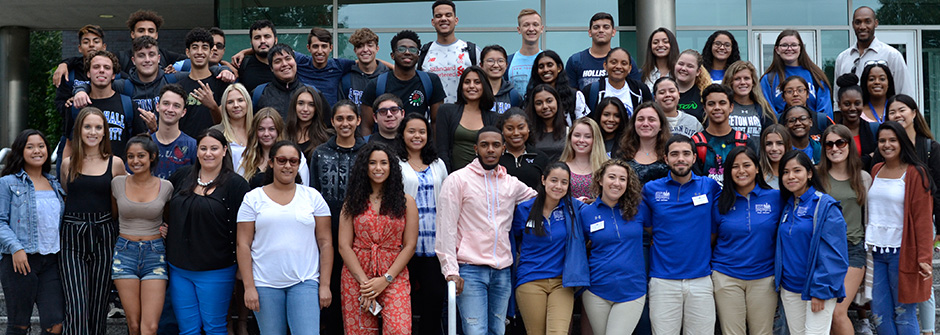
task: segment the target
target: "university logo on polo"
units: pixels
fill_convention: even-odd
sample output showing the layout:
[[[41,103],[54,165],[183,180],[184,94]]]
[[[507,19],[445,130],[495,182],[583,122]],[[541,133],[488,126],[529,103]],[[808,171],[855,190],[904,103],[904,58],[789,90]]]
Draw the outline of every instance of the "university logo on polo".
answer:
[[[796,208],[796,214],[800,216],[803,216],[807,214],[809,207],[807,206],[800,206]]]
[[[770,214],[772,210],[771,204],[767,203],[763,203],[765,204],[756,204],[755,207],[755,212],[758,214]]]
[[[564,214],[560,211],[553,211],[552,215],[552,219],[556,221],[563,221],[564,219]]]
[[[671,194],[667,191],[657,191],[655,194],[655,201],[661,202],[664,201],[669,201],[670,195]]]

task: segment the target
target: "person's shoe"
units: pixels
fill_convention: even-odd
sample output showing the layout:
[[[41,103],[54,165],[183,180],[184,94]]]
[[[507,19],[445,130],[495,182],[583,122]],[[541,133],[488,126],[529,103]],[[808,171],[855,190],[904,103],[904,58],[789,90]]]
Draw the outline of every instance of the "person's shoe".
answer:
[[[855,327],[855,333],[858,335],[873,335],[873,327],[869,320],[867,318],[859,320]]]

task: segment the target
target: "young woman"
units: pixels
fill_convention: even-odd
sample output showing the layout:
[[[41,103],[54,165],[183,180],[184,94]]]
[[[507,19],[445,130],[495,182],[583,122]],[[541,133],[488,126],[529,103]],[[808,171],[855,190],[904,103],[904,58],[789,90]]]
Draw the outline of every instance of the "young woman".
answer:
[[[687,49],[680,54],[670,75],[676,82],[679,93],[678,108],[702,121],[705,120],[704,108],[702,101],[701,92],[712,82],[710,77],[703,67],[703,60],[700,54],[696,51],[691,49]]]
[[[815,111],[808,107],[809,92],[810,84],[802,77],[794,75],[787,78],[781,83],[779,88],[785,98],[785,104],[783,110],[777,110],[780,115],[782,111],[794,106],[804,106],[809,113],[813,122],[813,127],[808,128],[811,136],[815,139],[830,125],[835,123],[832,119],[825,114]],[[777,122],[782,124],[786,121],[780,116]]]
[[[535,189],[540,183],[540,176],[549,162],[547,155],[533,146],[530,140],[531,121],[524,111],[518,108],[510,108],[507,112],[501,115],[496,125],[502,132],[505,142],[505,151],[500,158],[499,165],[505,167],[508,174],[514,176],[529,187]]]
[[[704,129],[701,121],[697,118],[678,109],[680,95],[676,80],[670,77],[662,77],[654,83],[654,95],[656,103],[661,107],[668,123],[671,134],[681,134],[690,137]]]
[[[641,184],[664,177],[668,174],[669,168],[664,162],[665,145],[671,135],[665,128],[667,117],[660,106],[656,103],[644,103],[639,106],[637,111],[629,122],[626,133],[621,139],[621,154],[619,158],[627,162],[636,174]]]
[[[72,155],[64,159],[61,168],[61,179],[65,181],[63,188],[69,195],[66,199],[62,225],[60,230],[61,242],[60,268],[65,296],[65,320],[63,333],[101,334],[105,332],[111,269],[114,247],[118,233],[110,187],[112,178],[126,174],[123,161],[111,154],[107,120],[102,111],[94,107],[86,107],[79,112],[73,132],[71,144]]]
[[[449,171],[455,171],[469,164],[476,156],[474,149],[477,131],[485,126],[495,124],[498,114],[491,111],[494,101],[493,91],[483,69],[477,66],[471,66],[463,71],[458,84],[458,94],[456,104],[443,104],[439,110],[435,134],[439,152]]]
[[[779,165],[780,161],[785,154],[792,149],[789,130],[783,125],[777,123],[766,128],[762,133],[760,137],[760,163],[764,180],[773,188],[779,190]]]
[[[246,147],[249,138],[248,134],[252,128],[252,122],[254,115],[251,99],[249,94],[244,86],[239,83],[235,83],[228,86],[223,93],[220,108],[222,112],[222,121],[217,125],[210,127],[220,131],[224,134],[232,152],[232,156],[233,166],[237,167],[241,166],[241,158]]]
[[[776,89],[783,86],[779,83],[784,79],[793,76],[798,76],[804,79],[808,84],[807,94],[809,98],[806,104],[810,110],[823,114],[831,118],[833,116],[830,84],[825,74],[809,57],[799,33],[795,30],[787,29],[780,33],[775,42],[775,49],[772,62],[761,78],[762,91],[776,114],[780,114],[785,108],[785,102],[784,89]]]
[[[789,132],[792,148],[806,153],[812,160],[814,164],[820,161],[820,157],[822,154],[822,148],[819,141],[815,140],[811,136],[810,130],[814,128],[814,121],[809,110],[805,107],[801,105],[789,107],[782,112],[780,116],[781,124],[785,124]]]
[[[279,141],[271,148],[265,186],[252,190],[245,195],[238,212],[237,257],[239,270],[245,286],[245,305],[255,312],[261,334],[287,334],[288,328],[295,334],[317,334],[320,328],[319,313],[314,306],[327,307],[333,302],[329,288],[333,257],[332,239],[329,208],[320,193],[315,189],[295,183],[302,154],[300,146],[290,141]]]
[[[544,152],[548,155],[549,161],[557,161],[565,147],[565,137],[568,125],[565,119],[565,114],[559,111],[558,95],[554,88],[546,84],[540,84],[529,91],[526,101],[525,107],[526,113],[532,122],[531,133],[531,137],[535,148]]]
[[[581,91],[570,86],[568,77],[563,67],[563,61],[557,53],[551,50],[545,50],[537,55],[533,63],[532,71],[526,93],[527,103],[534,93],[536,87],[543,84],[550,85],[557,93],[558,99],[558,108],[568,125],[572,124],[574,120],[587,115],[590,111],[586,105],[585,98]]]
[[[325,125],[327,121],[327,116],[324,111],[319,110],[325,104],[320,94],[310,86],[303,86],[292,93],[288,109],[286,124],[286,133],[284,137],[298,144],[305,158],[309,157],[315,148],[321,144],[327,141],[330,135]]]
[[[613,159],[603,163],[601,167],[593,174],[592,189],[600,195],[592,204],[583,206],[579,212],[579,217],[585,237],[591,241],[589,263],[591,283],[583,295],[583,304],[595,335],[616,334],[629,334],[633,332],[643,312],[647,290],[646,275],[646,260],[633,256],[642,252],[644,230],[641,224],[635,220],[640,199],[642,186],[633,170],[624,160]]]
[[[249,133],[249,142],[242,159],[241,165],[238,170],[249,183],[252,188],[263,186],[264,173],[270,165],[268,160],[270,156],[270,150],[275,143],[285,139],[287,135],[283,121],[279,113],[271,107],[266,107],[257,112],[252,122],[254,126]],[[298,176],[302,185],[309,185],[310,173],[306,158],[302,155],[298,172]]]
[[[758,83],[757,71],[753,64],[747,61],[737,61],[728,66],[721,84],[732,88],[734,95],[733,107],[729,116],[733,129],[747,133],[749,138],[757,138],[765,128],[775,123],[776,118],[773,110],[764,98]]]
[[[559,160],[565,162],[570,168],[571,193],[577,199],[585,203],[597,196],[592,193],[590,188],[592,175],[608,157],[604,149],[601,132],[596,122],[589,118],[581,118],[576,120],[574,126],[569,129],[565,148]]]
[[[521,107],[523,100],[521,95],[516,91],[513,83],[505,78],[504,76],[509,66],[506,50],[501,46],[497,45],[490,45],[483,48],[481,55],[482,61],[481,66],[486,74],[486,79],[490,84],[495,100],[491,111],[501,114],[513,107]]]
[[[164,221],[164,208],[173,193],[173,186],[169,181],[152,176],[152,169],[158,165],[158,146],[147,135],[136,135],[129,140],[126,148],[127,164],[132,175],[117,176],[111,182],[111,191],[116,201],[119,217],[119,234],[114,250],[114,260],[112,264],[112,277],[124,309],[130,334],[156,334],[164,303],[167,281],[166,251],[164,241],[159,229]]]
[[[780,193],[765,183],[757,155],[749,148],[742,146],[733,148],[724,162],[723,189],[719,194],[713,216],[713,224],[717,229],[717,237],[712,255],[712,278],[717,313],[723,334],[772,334],[777,295],[773,287],[775,234],[782,211]]]
[[[514,250],[518,250],[515,290],[516,298],[527,332],[531,334],[562,334],[568,331],[576,286],[586,286],[589,282],[582,226],[576,215],[583,204],[573,199],[568,176],[573,174],[564,162],[555,162],[546,167],[543,173],[537,196],[518,205],[514,213],[511,231],[515,243]]]
[[[850,73],[841,76],[837,79],[837,83],[840,88],[837,93],[838,97],[838,104],[841,116],[840,123],[848,128],[853,136],[852,139],[855,143],[855,147],[862,160],[862,168],[868,170],[872,164],[870,164],[875,148],[875,143],[874,132],[872,128],[872,124],[862,118],[861,116],[864,104],[862,88],[858,85],[858,77]]]
[[[779,289],[788,327],[791,334],[828,334],[837,299],[846,297],[843,282],[848,264],[846,252],[846,225],[837,201],[825,193],[812,162],[806,154],[799,150],[793,150],[784,155],[780,163],[780,196],[785,200],[783,214],[777,231],[775,261],[775,287]]]
[[[415,254],[408,263],[412,287],[411,297],[414,314],[420,316],[417,333],[432,334],[441,332],[441,316],[440,309],[444,303],[446,291],[446,282],[440,270],[440,263],[434,250],[435,245],[437,204],[442,183],[448,174],[446,166],[436,153],[433,142],[429,136],[430,122],[420,114],[413,113],[406,115],[399,126],[397,140],[404,192],[414,198],[418,210],[419,226]]]
[[[236,248],[237,210],[249,188],[247,181],[237,175],[232,168],[231,161],[225,158],[230,154],[224,134],[211,128],[197,135],[197,161],[192,165],[177,170],[171,178],[175,193],[166,206],[167,238],[167,258],[170,279],[168,292],[173,302],[173,309],[178,321],[181,334],[198,334],[202,331],[208,335],[227,334],[226,317],[234,286],[236,270]]]
[[[418,211],[414,198],[404,193],[400,166],[393,161],[396,157],[391,150],[380,144],[367,144],[358,156],[351,172],[349,189],[341,214],[338,243],[344,263],[342,273],[342,299],[345,334],[375,334],[378,330],[378,314],[380,308],[383,321],[382,334],[411,334],[412,323],[409,273],[406,266],[413,255],[418,237]]]
[[[865,275],[866,253],[864,243],[864,217],[867,191],[872,182],[871,176],[863,170],[861,158],[857,154],[851,131],[843,125],[835,125],[828,128],[823,134],[825,152],[818,166],[818,170],[822,177],[820,181],[832,197],[841,203],[843,216],[846,222],[847,228],[848,261],[849,265],[844,282],[846,296],[850,299],[845,299],[836,306],[832,325],[834,334],[845,335],[854,334],[854,328],[847,314],[848,309]]]
[[[741,60],[738,43],[734,37],[729,31],[723,30],[718,30],[709,36],[702,51],[704,65],[710,76],[713,83],[722,83],[729,66]],[[756,72],[752,75],[756,78]]]
[[[616,97],[605,97],[599,101],[593,112],[589,115],[600,127],[605,148],[608,157],[619,151],[619,143],[630,117],[626,109],[620,99]]]
[[[860,84],[863,88],[862,93],[863,102],[865,103],[861,116],[864,121],[881,123],[887,119],[886,117],[888,108],[887,100],[895,95],[895,89],[894,78],[890,69],[885,63],[876,61],[866,64],[863,71]]]
[[[587,108],[591,111],[595,111],[600,99],[607,97],[615,97],[619,99],[627,111],[628,116],[632,114],[636,106],[643,102],[653,100],[650,91],[643,83],[627,77],[632,69],[630,52],[621,47],[613,47],[604,59],[603,65],[607,75],[599,80],[583,87],[581,91],[587,102]]]
[[[879,125],[877,135],[879,152],[884,160],[872,168],[874,179],[868,194],[869,223],[865,232],[865,242],[872,255],[873,262],[872,312],[876,320],[882,320],[875,325],[879,334],[900,334],[915,335],[919,333],[915,304],[927,300],[932,293],[932,250],[933,234],[931,212],[918,209],[932,207],[931,191],[934,187],[928,175],[927,168],[917,156],[913,145],[902,125],[892,120]]]
[[[60,238],[59,228],[64,210],[64,192],[56,177],[50,174],[51,166],[48,143],[41,131],[26,129],[19,134],[14,141],[0,176],[0,274],[0,284],[3,288],[9,333],[26,333],[31,321],[34,305],[39,309],[39,325],[45,334],[62,334],[65,303],[59,269]]]
[[[646,60],[642,68],[642,81],[647,85],[649,89],[653,90],[653,84],[661,77],[667,76],[672,72],[679,57],[679,47],[674,33],[667,28],[661,27],[653,31],[648,40],[647,47]]]

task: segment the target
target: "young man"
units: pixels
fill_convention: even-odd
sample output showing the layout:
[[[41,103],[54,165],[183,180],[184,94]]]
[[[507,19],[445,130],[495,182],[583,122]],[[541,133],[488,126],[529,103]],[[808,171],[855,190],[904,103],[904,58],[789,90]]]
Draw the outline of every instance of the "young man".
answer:
[[[729,116],[731,112],[733,94],[730,88],[719,84],[712,84],[702,91],[704,109],[708,122],[704,130],[695,134],[690,138],[695,144],[697,158],[696,169],[701,175],[710,177],[720,184],[723,180],[723,158],[736,146],[750,146],[755,153],[759,151],[755,141],[749,141],[747,133],[733,129],[729,121]]]
[[[179,84],[170,84],[164,86],[161,90],[159,103],[156,110],[159,115],[159,129],[150,136],[157,145],[159,158],[156,168],[152,171],[154,175],[160,178],[167,179],[180,167],[193,164],[196,160],[197,141],[179,129],[179,122],[187,113],[186,105],[187,95],[184,89]]]
[[[835,78],[847,73],[854,73],[860,78],[867,63],[880,60],[886,62],[891,71],[894,78],[895,92],[899,94],[904,94],[917,98],[917,93],[915,89],[914,78],[909,72],[902,54],[895,48],[875,38],[875,31],[879,23],[874,10],[866,5],[855,10],[853,15],[852,26],[857,39],[857,43],[839,54],[835,63]],[[833,93],[838,92],[839,87],[833,79]]]
[[[687,136],[674,135],[667,141],[665,161],[671,170],[668,176],[648,182],[642,189],[642,199],[637,215],[638,219],[652,236],[649,273],[650,277],[648,294],[651,323],[654,334],[679,334],[684,327],[686,334],[714,334],[716,315],[710,264],[711,241],[716,232],[711,219],[713,206],[721,187],[714,180],[693,174],[691,170],[696,160],[695,146]]]
[[[57,110],[64,123],[68,119],[72,109],[67,105],[67,101],[73,96],[74,85],[89,85],[89,79],[87,75],[87,71],[83,70],[84,66],[67,70],[67,76],[66,80],[59,83],[61,77],[54,76],[53,79],[57,84],[56,95],[54,101]],[[104,32],[99,26],[93,25],[86,25],[78,31],[79,44],[78,49],[83,58],[99,50],[106,50],[106,45],[103,41],[104,36]],[[72,135],[69,133],[63,133],[60,137],[57,155],[61,157],[67,137]],[[57,167],[61,163],[62,159],[57,159]],[[64,125],[62,129],[66,129],[70,125]]]
[[[219,106],[222,94],[227,86],[225,82],[216,78],[209,69],[209,59],[214,41],[212,36],[206,29],[197,27],[191,30],[185,37],[187,47],[186,54],[191,60],[192,68],[188,75],[179,80],[180,85],[187,94],[185,106],[187,111],[179,123],[179,128],[189,136],[196,136],[203,130],[221,122],[221,110]]]
[[[361,104],[363,94],[370,82],[383,73],[391,71],[384,63],[379,61],[376,57],[379,47],[378,43],[379,41],[378,36],[368,28],[360,28],[353,33],[349,39],[349,43],[354,46],[354,51],[357,56],[357,66],[351,68],[349,72],[343,75],[339,82],[338,95],[346,99],[353,101],[357,106]]]
[[[277,44],[268,50],[267,54],[270,67],[269,71],[273,72],[274,79],[268,83],[257,86],[252,93],[252,100],[255,111],[265,107],[272,107],[278,111],[286,121],[289,108],[290,100],[294,92],[305,84],[298,79],[297,70],[297,64],[294,57],[295,53],[291,47],[285,44]],[[322,112],[328,114],[330,107],[324,103],[322,106],[317,106],[317,113]],[[322,92],[320,94],[323,101],[325,101]]]
[[[437,39],[422,46],[416,69],[437,75],[440,79],[446,96],[444,103],[456,103],[458,82],[463,70],[473,65],[477,65],[481,50],[473,43],[457,39],[455,35],[455,29],[459,21],[456,15],[456,6],[452,0],[437,0],[432,5],[433,16],[431,22],[437,34]]]
[[[356,61],[352,60],[332,57],[333,45],[331,33],[325,29],[316,27],[310,30],[307,39],[307,49],[312,56],[308,56],[297,52],[295,56],[298,64],[298,76],[303,83],[318,88],[326,98],[327,103],[331,106],[337,102],[339,94],[337,88],[342,76],[356,66]]]
[[[527,8],[520,11],[517,20],[518,25],[517,30],[522,37],[522,44],[519,50],[513,54],[509,55],[507,62],[508,66],[504,78],[512,83],[516,92],[525,97],[525,95],[533,63],[535,58],[541,50],[538,45],[540,38],[544,31],[544,27],[542,24],[542,17],[536,10]]]
[[[209,33],[212,35],[214,43],[213,43],[211,52],[209,58],[209,62],[210,66],[221,65],[225,66],[230,69],[238,69],[234,65],[229,62],[222,59],[225,53],[225,33],[219,27],[213,27],[208,29]],[[186,60],[179,61],[173,64],[174,71],[183,71],[187,72],[191,70],[191,59],[184,59]]]
[[[391,42],[392,51],[391,56],[395,64],[394,70],[380,75],[370,83],[363,95],[362,104],[362,123],[361,130],[364,135],[371,134],[373,126],[373,103],[376,97],[386,93],[391,93],[399,97],[404,103],[405,114],[414,112],[424,114],[429,118],[433,130],[436,124],[436,117],[438,108],[446,98],[440,78],[434,74],[416,70],[416,64],[419,54],[420,39],[415,32],[405,29],[394,36]]]
[[[588,33],[592,40],[592,46],[569,57],[565,65],[565,70],[568,76],[569,84],[576,89],[580,89],[589,84],[594,82],[607,75],[604,65],[604,61],[611,48],[611,42],[616,34],[613,16],[605,12],[600,12],[593,15],[590,21]],[[631,70],[628,77],[640,82],[640,74],[635,60],[631,56]]]
[[[478,157],[465,167],[452,173],[442,184],[438,204],[435,252],[440,260],[442,272],[447,281],[455,281],[457,289],[457,302],[464,333],[468,335],[502,335],[505,331],[505,316],[512,288],[511,277],[512,256],[509,232],[515,205],[536,196],[536,192],[514,177],[507,174],[505,168],[498,164],[505,148],[501,131],[494,126],[484,126],[477,134],[475,149]]]
[[[393,147],[397,145],[395,140],[397,135],[398,128],[405,114],[402,101],[396,95],[389,93],[385,93],[375,99],[373,104],[374,116],[374,121],[379,132],[368,135],[367,142],[379,142]]]
[[[238,74],[241,82],[246,88],[248,92],[252,92],[259,85],[270,82],[274,80],[274,76],[268,63],[268,53],[271,48],[278,43],[276,29],[271,21],[267,20],[258,20],[253,23],[249,29],[251,48],[254,56],[248,56],[244,58],[233,56],[232,61],[238,68]]]

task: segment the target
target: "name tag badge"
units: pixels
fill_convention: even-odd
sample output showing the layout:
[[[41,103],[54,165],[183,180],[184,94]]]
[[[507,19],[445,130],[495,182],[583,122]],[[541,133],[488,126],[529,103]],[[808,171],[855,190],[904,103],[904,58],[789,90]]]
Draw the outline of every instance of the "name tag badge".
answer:
[[[604,229],[604,221],[600,221],[590,225],[590,231],[591,233]]]
[[[703,194],[701,195],[695,196],[692,198],[694,206],[698,206],[703,204],[707,204],[709,202],[707,198],[707,195]]]

